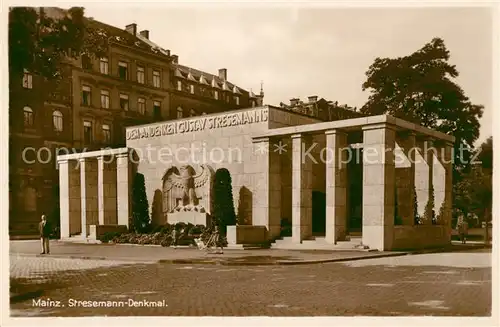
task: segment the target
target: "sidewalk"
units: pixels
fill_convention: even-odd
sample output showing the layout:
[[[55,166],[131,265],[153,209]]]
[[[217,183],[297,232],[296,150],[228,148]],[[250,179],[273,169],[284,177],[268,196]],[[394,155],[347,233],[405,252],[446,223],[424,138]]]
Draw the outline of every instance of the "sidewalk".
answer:
[[[159,246],[145,245],[111,244],[81,244],[71,243],[54,240],[50,244],[51,251],[50,255],[40,255],[40,241],[10,241],[10,255],[27,256],[45,256],[55,258],[64,258],[123,261],[131,262],[148,263],[193,264],[247,265],[276,265],[307,264],[356,260],[413,254],[439,252],[459,251],[484,248],[484,246],[472,244],[463,245],[455,243],[446,249],[436,249],[414,252],[373,252],[351,251],[309,250],[282,250],[274,249],[240,250],[225,249],[223,254],[215,254],[195,248],[167,248]]]

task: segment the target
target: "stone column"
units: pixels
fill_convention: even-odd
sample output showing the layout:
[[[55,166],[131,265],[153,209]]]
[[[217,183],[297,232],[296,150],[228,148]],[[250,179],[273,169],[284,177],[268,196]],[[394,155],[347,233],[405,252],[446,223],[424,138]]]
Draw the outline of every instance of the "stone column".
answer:
[[[294,134],[292,137],[292,242],[296,243],[300,243],[304,240],[312,236],[312,160],[306,156],[303,155],[311,145],[312,141],[311,136],[300,134]]]
[[[61,239],[68,238],[70,235],[70,196],[69,185],[70,181],[69,174],[68,160],[62,160],[58,162],[59,176],[60,215],[60,235]]]
[[[420,139],[416,142],[418,151],[415,154],[415,186],[417,205],[417,211],[422,223],[426,224],[431,222],[427,222],[426,215],[426,209],[428,202],[430,199],[430,192],[432,180],[431,175],[432,177],[432,166],[433,165],[429,164],[430,157],[427,153],[429,148],[429,143],[425,140]]]
[[[81,227],[82,226],[81,219],[82,212],[81,207],[81,187],[80,166],[78,160],[68,160],[68,192],[69,200],[68,204],[69,220],[69,236],[74,235],[82,232]],[[64,169],[62,173],[64,174]]]
[[[427,177],[428,182],[427,185],[427,189],[422,190],[427,193],[427,197],[428,199],[424,211],[424,215],[422,220],[424,225],[428,225],[432,224],[432,213],[435,208],[435,203],[434,178],[433,179],[434,172],[435,150],[434,146],[434,142],[431,138],[424,141],[424,149],[425,161],[428,167],[428,175],[423,177]],[[434,213],[437,215],[437,212]]]
[[[253,215],[252,220],[254,225],[266,226],[268,233],[268,239],[274,239],[280,235],[281,225],[281,161],[280,154],[274,151],[274,144],[278,141],[264,136],[263,138],[259,138],[254,141],[254,164],[258,166],[256,173],[252,174],[252,177],[256,195],[253,199],[252,210]]]
[[[99,225],[117,225],[117,185],[116,181],[117,177],[116,166],[116,159],[112,156],[98,156],[98,191]]]
[[[130,160],[129,153],[117,155],[117,169],[116,167],[117,175],[117,198],[118,218],[117,216],[118,225],[124,225],[129,227],[129,219],[132,213],[131,189],[133,180],[132,179],[132,166]]]
[[[339,130],[331,130],[325,132],[326,136],[326,148],[327,150],[326,163],[326,233],[325,238],[328,243],[336,244],[336,242],[345,240],[347,220],[347,192],[346,188],[347,180],[347,162],[348,158],[347,141],[347,134]]]
[[[98,185],[97,181],[98,177],[97,168],[97,160],[94,158],[81,158],[80,161],[81,193],[82,223],[82,237],[86,238],[89,234],[89,226],[98,224]]]
[[[447,237],[449,236],[451,241],[451,226],[452,204],[452,152],[453,144],[445,143],[444,142],[437,148],[437,158],[435,158],[433,168],[433,182],[435,197],[434,209],[437,217],[437,224],[445,226],[446,228]]]
[[[362,243],[372,249],[376,249],[382,251],[387,250],[391,250],[393,241],[394,214],[395,168],[394,162],[395,132],[390,125],[384,124],[368,126],[363,128],[364,139],[363,162],[363,216]]]
[[[442,219],[442,224],[446,226],[447,230],[448,239],[451,243],[452,221],[452,216],[453,198],[452,194],[453,190],[453,154],[454,144],[446,142],[443,153],[443,165],[446,171],[445,186],[444,211]]]
[[[396,185],[398,214],[402,219],[402,225],[414,225],[415,221],[415,210],[414,206],[415,198],[415,166],[416,138],[414,132],[410,131],[398,136],[397,140],[400,150],[396,156],[395,161],[396,175]]]
[[[87,210],[86,187],[86,159],[84,158],[79,159],[80,171],[80,188],[81,210],[81,234],[82,238],[86,238],[88,234],[87,225]]]

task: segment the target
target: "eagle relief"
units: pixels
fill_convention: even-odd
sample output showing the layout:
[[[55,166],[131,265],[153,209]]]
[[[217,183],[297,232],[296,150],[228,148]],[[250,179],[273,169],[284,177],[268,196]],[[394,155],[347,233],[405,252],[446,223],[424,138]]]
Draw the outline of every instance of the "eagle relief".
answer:
[[[191,165],[183,165],[178,167],[174,166],[167,170],[162,179],[163,185],[163,210],[169,222],[173,221],[169,218],[177,213],[187,212],[205,214],[210,214],[212,210],[211,201],[214,176],[214,171],[209,165],[201,164],[197,173]],[[181,216],[186,217],[186,215]]]

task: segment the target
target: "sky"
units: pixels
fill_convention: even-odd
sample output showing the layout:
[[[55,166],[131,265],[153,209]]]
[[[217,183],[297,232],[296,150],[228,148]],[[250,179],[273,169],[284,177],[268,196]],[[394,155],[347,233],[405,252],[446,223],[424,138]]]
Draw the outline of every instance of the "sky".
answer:
[[[432,8],[366,8],[316,7],[301,5],[215,4],[208,5],[156,4],[143,5],[130,4],[99,5],[84,4],[87,16],[121,28],[131,23],[136,23],[139,31],[150,30],[150,39],[179,57],[180,64],[216,74],[219,68],[228,68],[228,80],[245,89],[258,92],[263,81],[266,104],[277,105],[295,97],[306,100],[307,96],[315,95],[344,104],[360,107],[365,103],[370,91],[362,91],[362,84],[366,79],[366,71],[377,57],[396,57],[408,55],[419,49],[435,37],[442,38],[451,54],[450,63],[456,66],[460,74],[456,81],[474,104],[481,104],[485,106],[479,142],[483,141],[492,134],[492,14],[489,8]]]

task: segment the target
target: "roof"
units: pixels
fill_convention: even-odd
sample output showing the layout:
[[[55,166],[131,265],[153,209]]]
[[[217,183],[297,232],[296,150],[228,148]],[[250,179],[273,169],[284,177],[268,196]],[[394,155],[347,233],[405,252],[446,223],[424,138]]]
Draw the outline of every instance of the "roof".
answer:
[[[172,68],[174,71],[174,76],[198,82],[204,84],[202,81],[204,79],[212,86],[221,89],[230,91],[238,94],[249,93],[246,91],[232,83],[231,83],[220,78],[219,76],[202,71],[186,66],[178,64],[173,63]]]
[[[107,36],[109,42],[117,43],[145,51],[155,55],[163,56],[170,59],[170,55],[169,51],[162,48],[156,44],[139,35],[134,36],[125,30],[93,19],[94,18],[84,17],[85,23],[88,27],[95,29],[98,34],[102,36]],[[44,12],[50,17],[55,18],[62,18],[68,15],[69,11],[58,7],[43,7]]]
[[[118,28],[93,19],[87,19],[88,26],[97,29],[99,33],[103,33],[107,36],[109,41],[142,50],[148,52],[152,54],[170,58],[170,52],[162,48],[156,44],[137,34],[135,36],[123,29]]]

